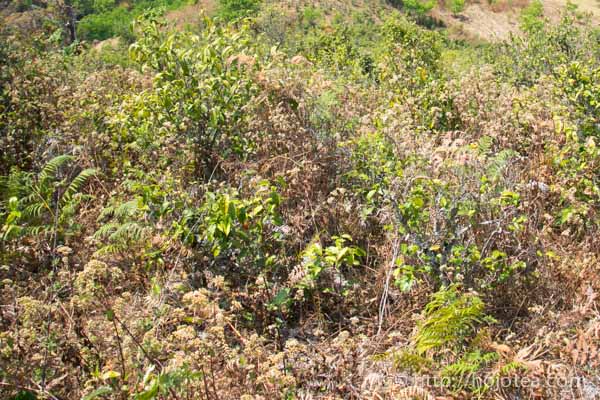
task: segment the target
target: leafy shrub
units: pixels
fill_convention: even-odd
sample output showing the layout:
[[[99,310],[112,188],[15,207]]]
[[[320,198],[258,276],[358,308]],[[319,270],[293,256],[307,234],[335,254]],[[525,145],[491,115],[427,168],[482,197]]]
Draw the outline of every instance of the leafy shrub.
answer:
[[[414,23],[396,14],[387,18],[381,28],[383,39],[383,57],[386,61],[386,68],[383,75],[380,79],[385,82],[394,74],[401,76],[406,74],[414,80],[423,81],[433,78],[438,70],[438,63],[440,58],[442,45],[442,36],[436,32],[420,28]]]
[[[255,276],[262,272],[266,273],[274,270],[278,245],[278,239],[281,235],[277,227],[282,224],[278,211],[281,200],[276,190],[266,182],[259,182],[253,197],[243,198],[235,191],[222,190],[215,192],[207,192],[204,203],[199,209],[186,211],[179,233],[186,244],[194,247],[198,246],[211,256],[213,267],[222,274],[240,274],[244,276]]]
[[[307,48],[310,52],[309,60],[317,62],[328,67],[333,71],[339,72],[344,71],[350,71],[359,67],[358,62],[360,59],[357,46],[351,41],[352,33],[346,25],[336,25],[334,32],[325,34],[316,32],[308,38]]]
[[[395,5],[404,9],[410,13],[413,13],[417,15],[423,15],[430,11],[434,7],[436,3],[434,0],[392,0],[391,3]]]
[[[592,136],[596,138],[600,138],[600,120],[599,116],[600,104],[600,68],[593,69],[578,62],[574,62],[560,67],[557,73],[557,81],[561,95],[568,103],[568,107],[571,114],[570,117],[577,125],[579,133],[584,137]]]
[[[333,289],[340,294],[344,291],[343,279],[341,267],[353,267],[359,265],[359,258],[365,256],[365,251],[356,246],[348,246],[345,244],[353,239],[348,235],[345,234],[340,236],[333,236],[331,239],[334,245],[323,248],[319,241],[314,241],[306,248],[302,254],[302,266],[306,272],[303,279],[296,283],[296,287],[302,289],[309,289],[322,286],[319,282],[321,275],[334,274],[334,283],[333,287],[326,285],[322,290],[329,291]]]
[[[586,27],[589,22],[578,23],[579,17],[576,10],[565,9],[560,24],[554,25],[545,23],[537,17],[527,16],[526,38],[514,35],[497,49],[493,49],[489,54],[494,60],[493,65],[502,75],[518,84],[533,85],[542,75],[551,75],[556,71],[558,66],[578,61],[598,65],[598,55],[595,50],[598,39],[590,29]],[[536,7],[534,2],[533,11],[535,16]]]
[[[77,28],[78,36],[83,39],[88,40],[104,40],[119,35],[125,37],[131,37],[129,31],[132,18],[130,13],[125,7],[117,7],[107,12],[96,14],[91,14],[81,19],[78,23]]]
[[[25,170],[31,170],[40,167],[39,162],[44,157],[47,146],[47,136],[56,129],[64,119],[61,108],[58,104],[60,86],[68,84],[72,77],[67,72],[72,59],[66,56],[57,47],[58,43],[50,38],[52,32],[45,32],[30,38],[36,46],[20,42],[8,31],[0,31],[1,42],[6,42],[0,48],[0,92],[0,145],[3,150],[0,154],[0,173],[4,175],[9,173],[12,166]],[[5,51],[7,57],[1,57]]]
[[[591,354],[599,340],[595,310],[600,279],[597,253],[599,228],[598,31],[571,10],[558,26],[547,22],[503,43],[477,46],[445,37],[443,30],[427,30],[398,14],[379,14],[390,9],[356,1],[350,11],[329,2],[312,3],[312,8],[274,4],[257,12],[257,20],[203,21],[191,32],[170,30],[153,8],[131,32],[139,39],[131,48],[132,61],[124,61],[124,47],[106,55],[83,43],[61,48],[59,10],[34,10],[45,19],[25,26],[44,25],[36,34],[7,28],[0,41],[0,129],[2,170],[0,268],[0,299],[3,305],[0,344],[2,393],[11,398],[27,387],[46,398],[239,398],[400,398],[436,396],[459,398],[561,398],[551,385],[535,388],[494,385],[499,377],[543,379],[565,371],[585,378],[599,363]],[[394,367],[442,379],[442,385],[407,388],[386,381],[391,365],[377,355],[381,352],[394,355]],[[98,166],[104,175],[88,190],[64,197],[83,171],[76,164]],[[78,159],[62,158],[57,167],[43,167],[48,154],[75,153]],[[444,64],[449,51],[462,60],[459,72]],[[108,15],[111,1],[84,5]],[[142,12],[134,3],[123,8],[129,18]],[[44,268],[44,259],[51,259],[53,269]]]
[[[109,0],[98,0],[91,5],[83,8],[84,17],[78,22],[77,27],[78,36],[84,40],[105,40],[115,36],[119,36],[131,43],[135,38],[131,29],[131,25],[135,19],[150,11],[155,10],[155,12],[162,13],[166,10],[171,10],[179,8],[186,4],[188,0],[148,0],[134,1],[131,6],[121,5],[114,7],[114,3]]]
[[[259,14],[255,18],[254,23],[257,29],[265,35],[265,37],[273,43],[279,45],[283,45],[289,35],[291,35],[290,28],[294,19],[284,7],[277,5],[264,6]]]
[[[531,2],[528,6],[521,11],[520,21],[521,23],[521,29],[527,32],[533,32],[538,31],[544,28],[543,11],[543,5],[541,1],[537,0]]]
[[[218,4],[217,15],[224,19],[226,21],[230,21],[241,17],[245,17],[250,15],[254,13],[259,9],[261,2],[260,0],[218,0]]]
[[[322,17],[320,13],[319,9],[310,6],[303,9],[302,20],[305,28],[307,29],[316,27],[318,20]]]
[[[452,0],[450,6],[450,8],[451,12],[455,15],[460,14],[463,10],[464,12],[465,4],[465,0]]]
[[[231,28],[218,26],[206,19],[206,26],[199,37],[188,33],[164,33],[159,20],[151,16],[141,27],[142,37],[129,48],[133,59],[141,65],[154,71],[154,84],[152,90],[132,99],[126,110],[116,121],[116,128],[143,147],[157,145],[157,136],[167,139],[173,135],[183,138],[192,148],[195,154],[196,167],[206,180],[213,175],[216,162],[216,150],[223,156],[230,154],[242,154],[252,147],[242,132],[247,116],[244,112],[256,88],[249,73],[255,68],[256,58],[247,54],[249,37],[247,27],[235,33]]]

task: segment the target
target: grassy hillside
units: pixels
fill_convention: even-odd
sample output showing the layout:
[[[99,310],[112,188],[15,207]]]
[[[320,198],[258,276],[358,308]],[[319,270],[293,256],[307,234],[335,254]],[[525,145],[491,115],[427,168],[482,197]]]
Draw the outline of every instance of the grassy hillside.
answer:
[[[440,3],[431,11],[432,15],[445,23],[453,35],[473,39],[482,39],[488,41],[499,41],[508,39],[511,34],[520,34],[521,14],[532,4],[539,3],[543,15],[554,23],[558,23],[562,17],[564,9],[570,4],[576,6],[579,12],[589,15],[593,24],[597,25],[600,18],[600,3],[595,0],[567,2],[562,0],[530,1],[513,1],[500,0],[496,1],[476,2],[466,2],[463,10],[457,14],[453,14],[451,8]]]
[[[60,2],[4,5],[0,35],[0,398],[13,399],[593,399],[600,394],[600,240],[600,33],[593,18],[572,6],[549,12],[546,3],[513,4],[504,11],[495,4],[366,1],[219,1],[89,5]],[[474,35],[465,28],[474,9],[489,10],[517,23],[512,35]],[[105,26],[110,27],[99,42],[81,36],[85,26]]]

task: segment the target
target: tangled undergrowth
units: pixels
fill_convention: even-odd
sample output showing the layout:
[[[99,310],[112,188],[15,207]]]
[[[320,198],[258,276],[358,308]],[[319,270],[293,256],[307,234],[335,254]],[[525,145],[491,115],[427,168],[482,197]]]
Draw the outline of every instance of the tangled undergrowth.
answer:
[[[0,392],[7,399],[462,399],[594,399],[600,395],[600,239],[600,31],[575,10],[569,8],[558,26],[533,15],[520,36],[503,43],[476,46],[447,39],[443,31],[423,28],[401,13],[324,15],[318,7],[261,4],[254,17],[227,22],[205,18],[200,25],[179,32],[170,28],[157,12],[149,12],[135,22],[133,45],[100,50],[81,42],[65,43],[54,7],[23,14],[24,25],[3,25],[0,46],[1,239]]]

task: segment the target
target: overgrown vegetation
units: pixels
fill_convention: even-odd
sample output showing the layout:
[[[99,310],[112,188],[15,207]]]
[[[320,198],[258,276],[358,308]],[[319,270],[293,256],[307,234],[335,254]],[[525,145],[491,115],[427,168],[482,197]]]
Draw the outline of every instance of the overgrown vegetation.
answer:
[[[435,3],[365,1],[296,3],[223,0],[186,27],[166,21],[163,11],[185,3],[134,3],[94,2],[23,4],[6,8],[0,30],[0,338],[0,397],[10,399],[196,399],[541,398],[585,398],[600,393],[599,377],[600,205],[600,30],[571,4],[556,23],[545,17],[541,3],[532,2],[520,13],[521,32],[500,43],[474,44],[454,37],[427,18]],[[126,39],[118,46],[96,46],[88,41],[116,36]],[[454,14],[461,13],[465,3],[456,0],[445,5]],[[75,22],[80,41],[72,37]]]
[[[109,3],[98,2],[94,2],[91,7],[86,4],[82,4],[78,8],[81,12],[83,16],[77,24],[77,31],[80,39],[87,40],[103,40],[111,38],[115,36],[120,36],[128,40],[135,40],[131,29],[131,25],[135,18],[152,9],[163,12],[167,10],[172,10],[181,7],[188,3],[184,0],[143,0],[141,1],[136,1],[130,4],[126,3],[117,5]]]

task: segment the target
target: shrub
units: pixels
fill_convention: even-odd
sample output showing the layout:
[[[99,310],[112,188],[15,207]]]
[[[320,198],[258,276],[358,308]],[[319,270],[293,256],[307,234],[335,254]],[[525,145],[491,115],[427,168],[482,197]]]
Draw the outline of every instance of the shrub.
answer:
[[[307,12],[283,2],[261,9],[256,19],[201,21],[192,29],[171,30],[155,8],[134,25],[130,62],[123,61],[125,46],[111,54],[82,43],[61,47],[60,21],[30,36],[30,13],[1,20],[25,27],[8,29],[0,41],[1,236],[0,249],[0,366],[1,392],[9,399],[28,387],[41,398],[185,399],[400,398],[437,396],[459,398],[561,398],[551,386],[495,385],[499,377],[549,379],[564,373],[584,378],[597,369],[598,324],[600,201],[599,101],[600,85],[598,31],[570,12],[558,26],[545,23],[505,42],[476,46],[444,36],[443,29],[427,30],[399,14],[377,15],[379,2],[356,1],[350,11],[334,2],[313,2]],[[394,368],[410,369],[425,387],[403,388],[386,380]],[[440,56],[449,51],[471,55],[451,77]],[[322,30],[303,25],[314,10],[321,14]],[[125,8],[127,19],[141,13],[135,2]],[[92,179],[91,164],[103,170],[103,179]],[[34,10],[51,20],[59,9]],[[107,10],[112,3],[101,1],[88,7]],[[394,366],[382,360],[381,352],[395,356]]]
[[[435,0],[392,0],[391,3],[406,10],[407,11],[416,15],[423,15],[430,11],[436,4]]]
[[[454,15],[460,14],[463,10],[464,12],[465,4],[465,0],[452,0],[450,5],[450,9]]]
[[[78,33],[79,37],[86,40],[105,40],[117,35],[128,36],[127,33],[131,20],[131,14],[125,7],[118,7],[108,12],[88,15],[80,20],[77,25]]]
[[[322,17],[320,13],[319,9],[310,6],[305,8],[304,9],[302,15],[302,21],[305,28],[312,28],[316,27],[318,20]]]
[[[571,9],[565,10],[560,23],[556,25],[550,24],[539,18],[532,16],[538,14],[526,14],[525,37],[515,35],[498,47],[489,49],[488,58],[493,58],[492,64],[502,76],[518,84],[532,86],[542,75],[553,75],[559,66],[573,62],[589,63],[593,65],[598,65],[598,53],[596,52],[598,39],[593,30],[585,19],[581,20],[576,11]]]
[[[249,35],[247,26],[236,32],[230,27],[217,26],[206,20],[206,26],[199,36],[188,33],[165,32],[161,22],[153,16],[141,25],[142,37],[129,48],[134,61],[154,72],[154,82],[153,89],[131,99],[125,110],[115,121],[115,127],[143,148],[157,145],[159,136],[168,141],[174,135],[180,137],[195,153],[195,160],[184,160],[189,163],[195,161],[195,166],[206,180],[213,175],[217,156],[226,156],[230,154],[242,154],[252,148],[248,137],[242,135],[244,124],[248,117],[245,110],[255,91],[255,85],[250,74],[258,61],[250,54]]]
[[[260,0],[218,0],[217,15],[222,18],[226,21],[230,21],[239,18],[248,16],[254,13],[259,9],[261,2]]]
[[[521,11],[520,20],[521,25],[521,29],[526,32],[533,32],[541,30],[544,26],[543,13],[543,3],[539,0],[534,0],[525,8]]]
[[[85,14],[77,24],[77,31],[80,39],[87,40],[105,40],[115,36],[119,36],[129,42],[132,42],[135,38],[132,31],[131,25],[134,20],[147,12],[153,12],[161,14],[165,11],[178,8],[186,4],[188,0],[147,0],[135,1],[132,6],[120,5],[115,6],[111,0],[98,0],[88,7],[84,6]]]

